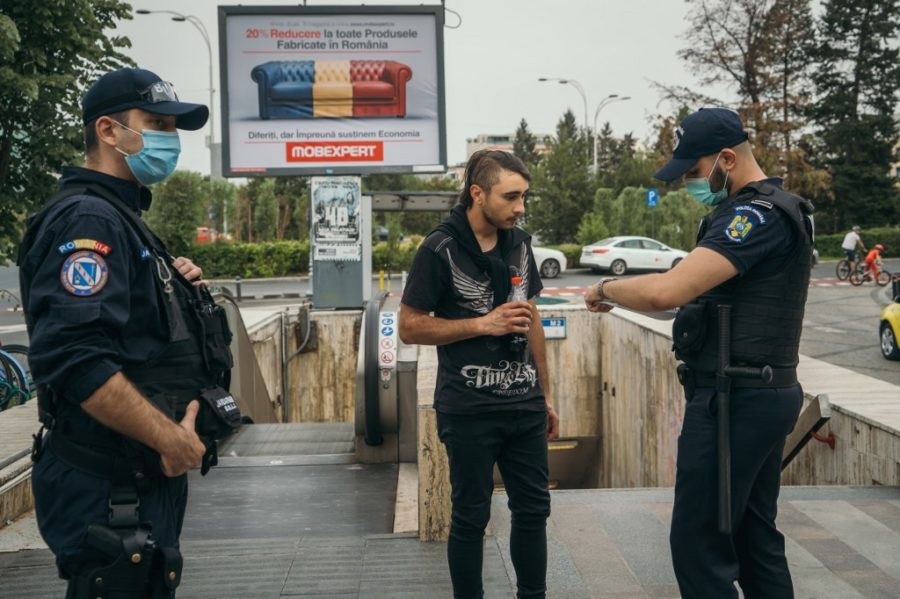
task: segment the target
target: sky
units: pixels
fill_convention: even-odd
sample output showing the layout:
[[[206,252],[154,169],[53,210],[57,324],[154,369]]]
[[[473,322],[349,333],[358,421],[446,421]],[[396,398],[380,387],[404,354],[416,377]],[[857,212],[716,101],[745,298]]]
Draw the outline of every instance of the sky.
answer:
[[[466,160],[466,139],[482,133],[513,133],[523,117],[533,132],[553,134],[558,119],[567,108],[572,109],[580,125],[584,123],[584,102],[573,85],[537,81],[540,76],[575,79],[583,86],[587,100],[590,126],[597,104],[608,95],[631,96],[630,100],[611,103],[603,108],[598,123],[609,122],[616,136],[632,133],[641,141],[650,138],[652,116],[673,111],[653,86],[654,82],[676,85],[697,85],[697,80],[677,54],[685,45],[687,3],[681,0],[448,0],[446,6],[462,16],[460,28],[444,30],[447,140],[448,163],[455,164]],[[171,21],[171,15],[151,14],[120,22],[115,34],[129,36],[133,47],[125,51],[140,67],[150,69],[174,84],[181,100],[209,104],[209,57],[201,33],[189,23]],[[213,55],[215,139],[221,141],[219,94],[218,4],[232,4],[208,0],[130,0],[133,9],[168,10],[196,16],[209,32]],[[210,156],[204,140],[209,133],[209,125],[200,131],[182,133],[183,153],[178,167],[209,174]],[[277,1],[243,0],[242,5],[277,5]],[[357,5],[361,3],[333,0],[309,5]],[[728,89],[703,91],[727,99]],[[448,11],[445,24],[455,26],[457,17]],[[388,2],[368,1],[367,5],[407,3],[399,0]]]

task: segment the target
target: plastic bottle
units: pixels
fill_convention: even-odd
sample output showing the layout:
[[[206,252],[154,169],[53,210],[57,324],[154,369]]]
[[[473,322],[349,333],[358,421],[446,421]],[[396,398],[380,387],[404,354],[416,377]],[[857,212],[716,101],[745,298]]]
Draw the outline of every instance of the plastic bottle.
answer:
[[[509,266],[511,287],[507,302],[519,301],[523,301],[527,302],[527,292],[524,287],[522,278],[518,270],[515,266]],[[524,334],[518,333],[510,334],[509,343],[509,348],[513,353],[520,354],[524,354],[528,346],[528,337]]]

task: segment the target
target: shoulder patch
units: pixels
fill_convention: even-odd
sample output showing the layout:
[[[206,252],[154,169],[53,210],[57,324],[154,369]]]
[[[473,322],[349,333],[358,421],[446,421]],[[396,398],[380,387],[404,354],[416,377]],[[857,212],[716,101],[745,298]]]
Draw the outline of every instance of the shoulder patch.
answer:
[[[754,199],[749,203],[755,205],[760,206],[768,210],[772,209],[774,206],[774,204],[765,200],[759,199]]]
[[[755,214],[738,212],[732,219],[725,230],[725,234],[728,239],[734,242],[741,243],[746,240],[758,225],[759,221]]]
[[[86,297],[96,295],[104,288],[108,280],[108,267],[102,256],[92,251],[82,250],[72,254],[64,261],[60,274],[60,280],[64,288],[69,294],[79,297]]]

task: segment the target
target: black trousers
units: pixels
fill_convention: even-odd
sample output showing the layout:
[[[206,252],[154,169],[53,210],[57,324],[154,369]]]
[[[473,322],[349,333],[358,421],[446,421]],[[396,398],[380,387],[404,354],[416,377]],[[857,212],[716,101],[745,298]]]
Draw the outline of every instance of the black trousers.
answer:
[[[711,388],[686,389],[687,401],[682,431],[678,441],[677,471],[670,543],[674,568],[682,595],[685,599],[738,598],[733,581],[738,582],[746,599],[778,599],[793,598],[793,587],[784,552],[784,537],[775,527],[779,491],[782,453],[786,437],[794,427],[801,407],[803,395],[800,384],[774,389],[738,389],[732,391],[730,403],[732,488],[732,535],[719,534],[717,524],[717,430],[715,408],[715,390]]]
[[[550,513],[550,501],[547,458],[547,411],[506,411],[472,415],[437,414],[438,433],[447,450],[449,459],[452,506],[451,527],[448,544],[448,559],[455,599],[475,599],[483,597],[482,574],[483,538],[490,516],[494,463],[498,465],[508,496],[508,505],[511,513],[510,555],[516,572],[519,598],[545,598],[547,558],[546,521]]]

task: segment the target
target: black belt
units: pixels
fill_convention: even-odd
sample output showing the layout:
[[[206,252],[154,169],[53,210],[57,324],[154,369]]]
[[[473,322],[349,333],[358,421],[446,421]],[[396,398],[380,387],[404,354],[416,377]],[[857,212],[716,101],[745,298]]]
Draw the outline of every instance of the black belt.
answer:
[[[756,378],[744,378],[732,377],[730,383],[732,389],[749,388],[780,388],[792,386],[798,382],[796,368],[772,368],[772,380],[768,383]],[[691,386],[695,388],[716,388],[716,377],[715,373],[699,371],[690,368],[682,364],[678,369],[679,380],[683,386]]]
[[[70,436],[57,430],[49,433],[48,446],[58,458],[69,466],[94,476],[119,483],[133,481],[139,485],[139,491],[143,491],[141,483],[162,474],[159,460],[152,460],[146,455],[128,455],[123,443],[116,453],[101,449],[97,450],[73,440]]]

